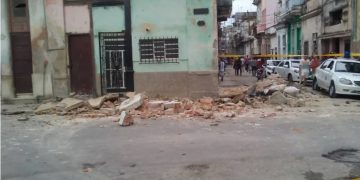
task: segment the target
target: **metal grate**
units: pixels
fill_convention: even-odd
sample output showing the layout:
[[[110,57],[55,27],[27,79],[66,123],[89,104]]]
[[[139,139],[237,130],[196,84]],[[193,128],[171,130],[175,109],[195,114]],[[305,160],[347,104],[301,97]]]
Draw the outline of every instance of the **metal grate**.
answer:
[[[177,63],[178,61],[179,55],[179,51],[178,38],[159,38],[157,39],[140,39],[139,41],[140,57],[140,62],[143,63],[147,64],[158,63]]]
[[[100,37],[101,59],[102,75],[103,87],[106,92],[121,90],[126,88],[125,83],[125,75],[126,69],[124,61],[125,61],[124,57],[125,49],[125,34],[116,32],[110,32],[106,33],[99,33]]]

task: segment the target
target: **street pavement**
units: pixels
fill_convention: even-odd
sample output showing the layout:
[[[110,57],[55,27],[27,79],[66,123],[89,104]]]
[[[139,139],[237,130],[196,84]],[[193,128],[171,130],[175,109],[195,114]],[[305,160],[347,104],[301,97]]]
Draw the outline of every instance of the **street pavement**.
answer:
[[[5,180],[52,180],[75,179],[86,180],[90,179],[99,180],[209,180],[255,180],[259,179],[290,180],[341,180],[354,179],[360,177],[360,143],[360,101],[351,97],[344,97],[333,99],[324,96],[317,101],[312,102],[301,108],[286,108],[278,113],[273,106],[249,111],[234,118],[221,118],[208,120],[165,117],[155,120],[143,119],[135,119],[135,125],[128,127],[121,127],[110,118],[92,119],[84,119],[49,115],[33,116],[31,112],[33,105],[3,105],[1,109],[13,110],[11,109],[24,110],[26,114],[12,115],[2,115],[1,132],[1,178]],[[24,116],[30,117],[27,121],[18,121],[17,119]]]
[[[235,76],[235,72],[231,65],[228,65],[226,69],[225,78],[224,76],[224,81],[220,81],[219,85],[221,86],[219,87],[226,87],[245,86],[250,86],[256,82],[257,80],[257,78],[253,76],[252,77],[251,71],[247,72],[244,69],[241,76]]]

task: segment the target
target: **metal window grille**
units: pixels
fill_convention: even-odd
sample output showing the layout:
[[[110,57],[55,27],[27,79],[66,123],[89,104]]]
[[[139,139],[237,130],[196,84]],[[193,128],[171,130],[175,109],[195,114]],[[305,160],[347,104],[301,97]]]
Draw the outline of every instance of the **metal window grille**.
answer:
[[[178,38],[152,38],[150,39],[140,39],[139,42],[140,58],[140,62],[145,64],[164,63],[178,63],[179,55],[179,51]]]

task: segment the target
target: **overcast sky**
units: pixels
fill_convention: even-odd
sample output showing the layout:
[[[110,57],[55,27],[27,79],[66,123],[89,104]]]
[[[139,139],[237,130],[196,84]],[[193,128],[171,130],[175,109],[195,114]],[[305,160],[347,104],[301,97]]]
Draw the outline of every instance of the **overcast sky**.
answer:
[[[256,11],[257,7],[256,6],[252,4],[253,0],[235,0],[233,1],[232,14],[234,14],[237,12]],[[229,20],[224,23],[227,25],[228,25],[232,24],[233,20],[234,19],[227,19]]]

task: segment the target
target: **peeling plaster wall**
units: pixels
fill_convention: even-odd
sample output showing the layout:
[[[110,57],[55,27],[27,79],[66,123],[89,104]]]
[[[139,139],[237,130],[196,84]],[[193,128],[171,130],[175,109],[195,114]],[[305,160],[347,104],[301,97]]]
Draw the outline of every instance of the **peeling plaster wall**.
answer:
[[[14,93],[14,85],[12,73],[11,58],[11,52],[10,39],[9,28],[8,5],[8,1],[1,0],[1,5],[1,98],[3,99],[12,98],[15,96]]]
[[[66,33],[78,34],[89,33],[90,33],[90,16],[89,9],[88,5],[79,5],[75,6],[65,6],[65,29]]]
[[[56,50],[48,50],[48,35],[47,31],[45,11],[44,7],[44,0],[32,0],[28,2],[29,10],[30,29],[32,50],[33,72],[32,76],[33,86],[33,92],[34,96],[44,96],[48,97],[53,96],[67,96],[69,92],[69,86],[67,74],[66,52],[65,48],[60,49]],[[64,36],[60,34],[53,38],[55,38]],[[48,63],[45,67],[45,61],[48,61]],[[57,4],[57,6],[62,6],[62,2],[61,4]],[[54,37],[50,35],[50,40]]]

